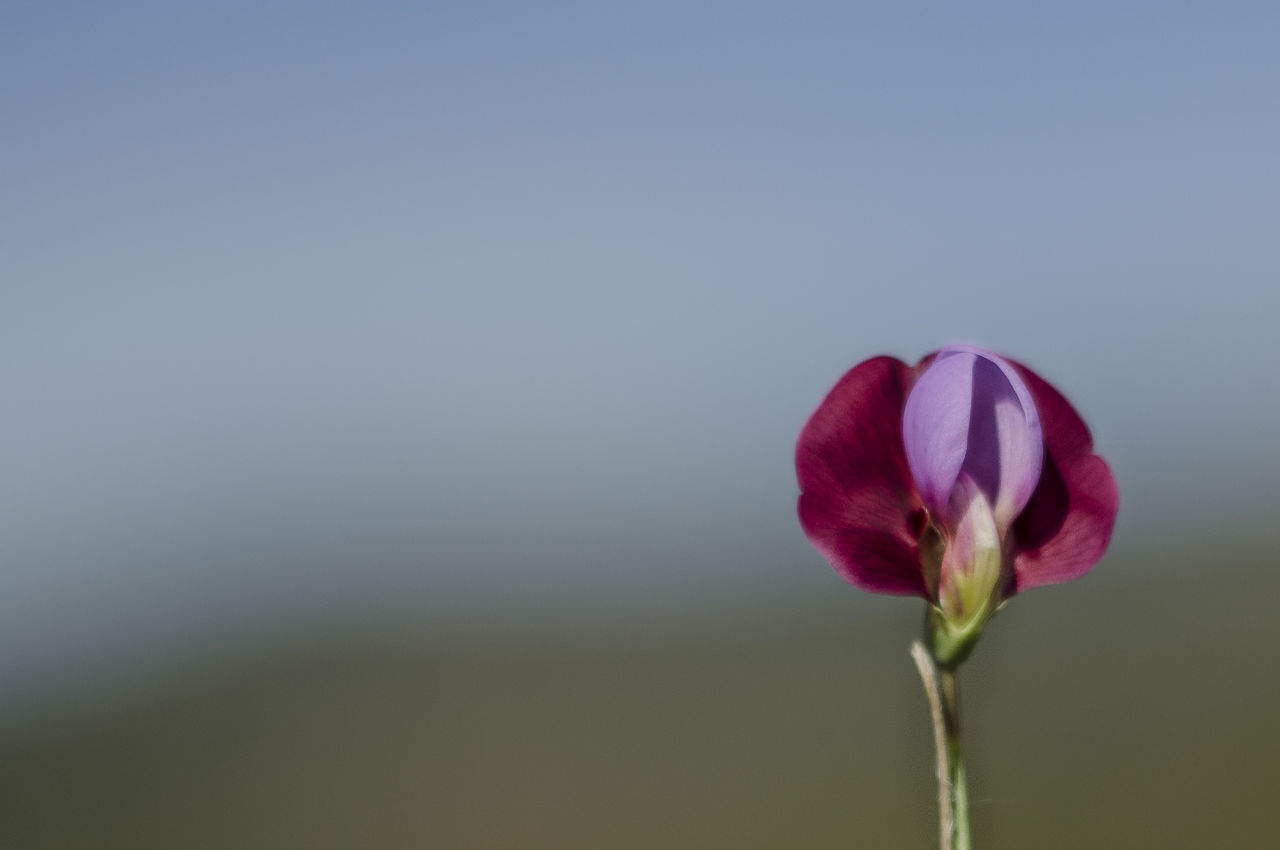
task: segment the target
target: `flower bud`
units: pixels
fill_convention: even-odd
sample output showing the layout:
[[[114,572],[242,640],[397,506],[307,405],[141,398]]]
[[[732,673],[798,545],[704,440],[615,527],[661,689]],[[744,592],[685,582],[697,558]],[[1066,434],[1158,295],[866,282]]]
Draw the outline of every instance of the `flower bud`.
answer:
[[[952,501],[965,504],[955,509],[959,518],[943,557],[939,588],[939,606],[948,623],[957,628],[965,628],[985,614],[998,590],[1002,573],[1002,557],[999,534],[991,505],[978,487],[965,475],[958,482]]]
[[[1001,603],[1005,560],[1003,555],[997,521],[990,503],[980,488],[966,475],[961,475],[952,494],[952,525],[942,558],[936,605],[931,608],[929,627],[935,658],[945,666],[957,665],[966,656]]]

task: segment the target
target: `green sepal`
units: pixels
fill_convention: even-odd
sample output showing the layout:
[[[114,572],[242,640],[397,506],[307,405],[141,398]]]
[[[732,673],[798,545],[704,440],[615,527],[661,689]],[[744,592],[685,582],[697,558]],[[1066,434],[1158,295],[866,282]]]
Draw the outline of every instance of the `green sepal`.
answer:
[[[940,668],[954,669],[967,658],[980,637],[987,623],[994,614],[990,600],[986,600],[972,618],[961,624],[952,623],[936,605],[931,605],[927,608],[925,628],[927,646]]]

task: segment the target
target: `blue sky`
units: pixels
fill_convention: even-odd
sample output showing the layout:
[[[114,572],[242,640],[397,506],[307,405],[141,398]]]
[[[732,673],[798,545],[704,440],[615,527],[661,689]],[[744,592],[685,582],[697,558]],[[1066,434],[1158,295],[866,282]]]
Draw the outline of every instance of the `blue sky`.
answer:
[[[1137,543],[1204,522],[1259,526],[1277,473],[1274,317],[1280,307],[1279,12],[1265,4],[1082,4],[1054,12],[1018,4],[912,9],[885,5],[601,4],[222,4],[218,9],[156,4],[6,4],[0,26],[0,379],[8,404],[0,425],[0,621],[8,668],[102,646],[226,632],[298,612],[377,611],[390,599],[425,612],[582,599],[605,609],[631,599],[767,595],[787,583],[819,593],[835,585],[795,528],[790,450],[798,428],[836,377],[859,359],[886,351],[910,360],[946,341],[971,340],[1014,354],[1054,380],[1084,411],[1125,495],[1118,543]]]

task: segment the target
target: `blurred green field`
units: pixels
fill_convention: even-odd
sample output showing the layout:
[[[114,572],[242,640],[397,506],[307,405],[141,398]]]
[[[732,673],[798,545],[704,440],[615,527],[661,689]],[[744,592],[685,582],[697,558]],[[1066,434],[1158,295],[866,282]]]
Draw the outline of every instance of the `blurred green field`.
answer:
[[[916,601],[885,599],[859,602],[833,581],[833,604],[654,639],[548,637],[470,643],[328,639],[195,669],[103,706],[62,713],[57,720],[9,722],[0,743],[0,848],[40,848],[822,848],[935,847],[933,763],[926,707],[906,651],[920,615]],[[1274,612],[1280,577],[1260,547],[1218,547],[1214,563],[1185,554],[1110,557],[1088,580],[1024,595],[998,617],[963,676],[975,838],[979,848],[1273,848],[1280,845],[1280,732],[1280,624]]]

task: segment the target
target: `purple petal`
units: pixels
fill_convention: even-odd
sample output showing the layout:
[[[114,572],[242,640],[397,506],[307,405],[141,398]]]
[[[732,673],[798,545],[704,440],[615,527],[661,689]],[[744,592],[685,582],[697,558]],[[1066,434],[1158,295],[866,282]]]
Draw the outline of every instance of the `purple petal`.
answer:
[[[962,470],[971,476],[991,502],[994,515],[1001,528],[1006,528],[1026,505],[1040,478],[1043,455],[1043,441],[1039,416],[1029,391],[1013,367],[992,353],[978,354],[974,366],[974,393],[970,424],[968,449]]]
[[[1039,418],[1032,396],[1016,370],[999,356],[972,346],[952,346],[942,349],[925,370],[908,399],[904,413],[903,435],[911,471],[931,512],[945,520],[952,520],[950,498],[959,474],[967,473],[988,498],[999,526],[1006,529],[1028,501],[1040,477],[1043,449]]]
[[[796,446],[796,469],[801,492],[797,506],[801,524],[811,543],[849,583],[873,592],[927,596],[917,540],[923,528],[923,511],[907,465],[901,433],[902,412],[914,370],[894,358],[882,357],[863,362],[848,372],[829,393],[802,430]]]
[[[929,510],[940,518],[948,515],[950,496],[962,467],[968,450],[975,356],[967,353],[949,353],[945,350],[926,368],[908,396],[903,415],[903,439],[911,473]]]

